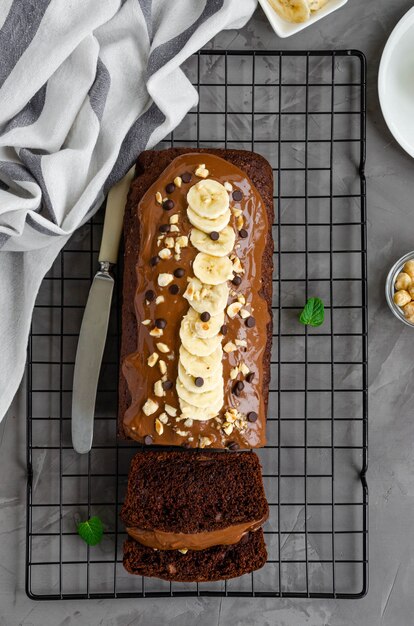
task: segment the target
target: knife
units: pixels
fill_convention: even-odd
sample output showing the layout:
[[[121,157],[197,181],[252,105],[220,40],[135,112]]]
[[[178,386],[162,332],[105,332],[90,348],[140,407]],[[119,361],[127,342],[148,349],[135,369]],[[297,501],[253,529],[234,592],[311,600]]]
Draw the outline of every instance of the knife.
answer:
[[[89,293],[82,321],[77,348],[74,371],[72,401],[72,418],[71,422],[73,447],[76,452],[83,454],[89,452],[92,446],[94,417],[97,388],[103,353],[105,346],[114,284],[114,280],[110,272],[112,264],[116,264],[123,223],[124,210],[129,187],[135,171],[134,166],[109,192],[107,199],[102,238],[98,260],[100,267],[93,280]]]

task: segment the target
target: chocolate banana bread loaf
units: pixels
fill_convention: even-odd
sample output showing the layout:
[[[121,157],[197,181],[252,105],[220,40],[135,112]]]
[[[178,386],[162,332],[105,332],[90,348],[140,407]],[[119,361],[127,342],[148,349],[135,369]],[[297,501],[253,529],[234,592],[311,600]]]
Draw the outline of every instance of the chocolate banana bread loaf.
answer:
[[[268,517],[269,510],[264,491],[259,460],[254,453],[244,452],[228,453],[210,450],[197,451],[183,450],[168,451],[154,450],[142,450],[136,454],[131,463],[125,500],[120,514],[129,536],[124,546],[124,565],[129,572],[175,580],[190,581],[217,580],[241,575],[259,568],[266,562],[266,550],[261,527]]]
[[[263,157],[250,152],[226,150],[193,150],[180,148],[156,152],[144,152],[138,159],[135,179],[129,194],[125,219],[125,258],[123,292],[121,367],[119,391],[119,434],[147,444],[154,444],[237,449],[263,446],[270,374],[272,273],[273,184],[271,167]]]

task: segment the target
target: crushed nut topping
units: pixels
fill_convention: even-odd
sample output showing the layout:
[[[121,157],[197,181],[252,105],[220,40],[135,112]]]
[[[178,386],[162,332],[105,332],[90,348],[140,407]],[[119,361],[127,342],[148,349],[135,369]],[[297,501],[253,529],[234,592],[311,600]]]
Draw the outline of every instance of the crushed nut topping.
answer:
[[[225,184],[223,185],[225,189],[229,192],[231,192],[233,189],[233,187],[231,183],[227,181],[223,183]]]
[[[242,374],[245,376],[250,373],[250,371],[247,365],[243,362],[242,362],[239,367]]]
[[[181,548],[183,549],[178,549],[179,552],[185,555],[188,551],[188,548]]]
[[[146,326],[150,324],[151,324],[151,320],[150,319],[146,319],[141,322],[142,324],[142,325]]]
[[[156,345],[157,349],[161,352],[166,354],[167,353],[170,351],[168,346],[165,343],[159,342]]]
[[[244,224],[244,219],[242,215],[238,215],[236,219],[236,225],[238,230],[240,230],[243,228]]]
[[[243,318],[241,319],[246,319],[251,316],[249,311],[245,309],[241,309],[240,312],[240,316]]]
[[[232,207],[231,210],[233,214],[236,218],[242,215],[242,210],[240,208]]]
[[[235,351],[237,350],[237,346],[232,342],[231,341],[227,342],[223,348],[223,349],[226,353],[230,353]]]
[[[242,307],[242,304],[238,302],[234,302],[228,306],[227,309],[227,314],[231,319],[235,318],[237,314],[238,314]]]
[[[237,339],[235,340],[236,346],[243,347],[247,347],[247,341],[243,339]]]
[[[165,361],[164,360],[160,360],[159,363],[159,368],[162,375],[165,375],[167,371],[167,366]]]
[[[174,214],[170,216],[169,221],[170,225],[174,225],[178,223],[179,219],[179,215],[178,214]]]
[[[179,231],[179,230],[178,226],[173,224],[173,225],[170,226],[170,231],[171,233],[175,232],[173,233],[178,233]]]
[[[230,370],[230,378],[231,380],[235,380],[238,374],[239,370],[239,368],[237,367],[235,367]]]
[[[163,198],[162,200],[162,195],[158,190],[155,195],[156,202],[159,204],[162,204]]]
[[[163,334],[163,330],[159,328],[155,327],[149,333],[150,335],[158,338],[162,336]]]
[[[162,385],[162,381],[160,380],[159,380],[155,382],[154,387],[154,394],[158,397],[162,397],[166,395]]]
[[[167,414],[171,417],[176,417],[177,413],[177,409],[168,404],[165,404],[165,407],[164,407]]]
[[[171,250],[167,248],[164,248],[159,251],[158,255],[161,259],[165,260],[170,259],[172,255]]]
[[[150,416],[151,415],[157,411],[159,407],[158,403],[149,398],[145,403],[143,406],[143,411],[146,416]]]
[[[182,178],[180,176],[176,176],[178,177],[175,177],[173,182],[177,188],[181,188],[182,184]]]
[[[196,168],[195,173],[195,175],[200,178],[207,178],[209,175],[209,171],[206,169],[205,164],[201,164]]]
[[[147,363],[149,367],[153,367],[157,362],[159,358],[159,355],[155,352],[148,357],[147,362]]]
[[[161,423],[163,424],[167,424],[168,420],[168,417],[166,413],[164,412],[160,414],[158,418]]]
[[[164,427],[160,420],[157,417],[155,420],[155,429],[158,435],[162,435],[164,431]]]
[[[158,277],[158,285],[162,287],[168,286],[173,280],[174,278],[173,274],[167,273],[160,273]]]
[[[222,427],[222,430],[226,433],[224,434],[229,435],[233,432],[234,426],[232,423],[226,422],[225,422]]]
[[[165,299],[163,295],[161,295],[156,298],[155,303],[157,305],[165,302]]]
[[[202,448],[204,448],[212,444],[212,440],[208,437],[200,437],[199,443],[199,447]]]
[[[170,249],[174,248],[175,242],[173,237],[167,237],[165,240],[165,245],[166,245],[168,249],[169,247]]]

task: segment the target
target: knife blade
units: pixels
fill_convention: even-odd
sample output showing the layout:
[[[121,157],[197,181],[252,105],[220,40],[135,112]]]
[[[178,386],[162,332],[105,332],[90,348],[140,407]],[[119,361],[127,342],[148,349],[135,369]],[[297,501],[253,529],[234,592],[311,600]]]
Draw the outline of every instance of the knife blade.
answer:
[[[99,258],[100,269],[93,279],[83,317],[79,336],[75,361],[72,397],[72,415],[71,424],[73,449],[81,454],[89,452],[92,446],[96,395],[103,354],[106,342],[114,284],[114,279],[110,273],[111,267],[117,260],[120,238],[122,230],[124,209],[128,191],[134,172],[135,168],[131,168],[127,175],[111,189],[108,195]]]

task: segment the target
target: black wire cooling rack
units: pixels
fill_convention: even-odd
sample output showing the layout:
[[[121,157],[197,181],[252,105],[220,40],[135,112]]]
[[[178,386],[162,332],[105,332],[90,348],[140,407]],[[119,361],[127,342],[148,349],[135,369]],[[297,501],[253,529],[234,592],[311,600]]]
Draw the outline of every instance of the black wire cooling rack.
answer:
[[[265,529],[269,560],[259,572],[226,582],[196,584],[172,583],[131,576],[122,568],[122,545],[125,535],[119,520],[129,462],[138,445],[116,441],[118,349],[120,293],[115,293],[97,400],[94,445],[89,455],[78,455],[71,449],[70,412],[74,357],[81,320],[91,280],[97,268],[97,256],[102,230],[102,212],[73,236],[43,282],[35,308],[29,348],[27,446],[27,538],[26,581],[28,596],[39,599],[212,595],[239,596],[358,598],[366,593],[368,581],[367,394],[367,296],[365,162],[365,97],[366,69],[364,56],[358,51],[312,52],[229,52],[209,50],[190,57],[184,69],[200,93],[199,104],[160,147],[179,145],[249,149],[263,154],[273,165],[275,185],[275,215],[274,336],[267,447],[259,452],[271,513]],[[90,549],[76,534],[76,520],[99,514],[107,528],[102,543]],[[308,296],[322,297],[326,307],[325,323],[316,329],[301,326],[296,318]]]

